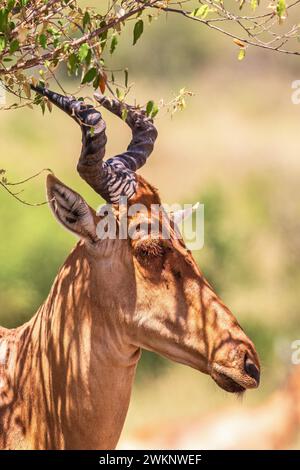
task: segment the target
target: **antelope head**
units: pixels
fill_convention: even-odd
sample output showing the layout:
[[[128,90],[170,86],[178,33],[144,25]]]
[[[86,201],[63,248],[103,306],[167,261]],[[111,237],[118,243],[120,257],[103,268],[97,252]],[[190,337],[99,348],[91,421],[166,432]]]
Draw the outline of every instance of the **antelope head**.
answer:
[[[94,304],[95,316],[99,313],[99,321],[106,321],[115,338],[131,351],[132,357],[138,357],[141,349],[151,350],[175,361],[192,367],[210,376],[223,389],[229,392],[241,392],[258,386],[260,374],[259,360],[253,343],[246,335],[231,311],[223,303],[201,273],[191,253],[178,233],[175,217],[169,217],[164,213],[153,213],[152,206],[162,204],[157,190],[136,173],[152,152],[157,133],[153,123],[142,110],[96,94],[95,99],[107,110],[126,120],[132,131],[132,140],[126,152],[103,162],[106,142],[105,123],[100,112],[92,106],[38,87],[34,89],[67,113],[80,125],[82,133],[82,150],[77,169],[81,177],[112,206],[110,217],[115,222],[117,236],[112,239],[99,231],[99,226],[107,223],[103,213],[96,213],[80,195],[65,185],[52,175],[48,176],[47,185],[48,196],[52,210],[61,224],[80,238],[78,248],[90,267],[90,296]],[[134,237],[121,237],[121,222],[125,217],[128,227],[128,233],[134,232]],[[158,231],[154,234],[147,228],[158,221]],[[142,206],[146,210],[133,210],[136,205]],[[127,206],[121,205],[121,198],[126,198]],[[167,238],[162,235],[164,231],[171,235]]]

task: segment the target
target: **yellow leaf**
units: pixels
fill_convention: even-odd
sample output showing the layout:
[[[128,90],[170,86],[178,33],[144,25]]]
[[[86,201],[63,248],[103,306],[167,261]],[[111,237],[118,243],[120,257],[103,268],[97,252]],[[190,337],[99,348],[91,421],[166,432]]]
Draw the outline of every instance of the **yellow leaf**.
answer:
[[[238,55],[238,60],[241,61],[245,58],[245,56],[246,52],[244,48],[241,48]]]

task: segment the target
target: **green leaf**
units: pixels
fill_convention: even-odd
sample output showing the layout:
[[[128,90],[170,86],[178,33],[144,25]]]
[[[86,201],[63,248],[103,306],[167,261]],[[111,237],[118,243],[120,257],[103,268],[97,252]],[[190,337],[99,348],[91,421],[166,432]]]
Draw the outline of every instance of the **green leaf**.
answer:
[[[153,100],[149,100],[146,106],[146,112],[147,116],[153,119],[158,113],[159,112],[159,108],[158,108],[157,104],[155,104]]]
[[[103,50],[104,49],[106,44],[108,32],[106,29],[104,32],[99,35],[100,43],[101,46]],[[104,21],[103,20],[100,24],[100,28],[102,28],[106,27],[106,22]]]
[[[143,20],[138,20],[140,21],[137,21],[134,27],[134,31],[133,34],[134,38],[133,41],[133,45],[135,45],[138,40],[141,36],[144,30],[144,25]]]
[[[86,59],[89,53],[90,47],[89,49],[89,45],[85,43],[81,45],[78,51],[78,58],[81,64],[85,59]]]
[[[124,99],[125,95],[124,91],[123,91],[118,88],[117,87],[116,92],[117,97],[121,102]]]
[[[77,57],[75,53],[71,53],[69,57],[67,66],[68,68],[69,73],[72,75],[76,70],[78,61]]]
[[[12,54],[18,50],[19,48],[19,41],[16,39],[14,39],[10,44],[10,54]]]
[[[88,53],[85,59],[85,63],[87,64],[88,67],[90,65],[92,57],[92,52],[90,48],[89,47]]]
[[[199,7],[192,11],[193,12],[189,15],[195,17],[200,17],[204,19],[208,15],[209,11],[209,6],[206,4]]]
[[[93,85],[94,89],[97,89],[98,88],[100,84],[101,74],[99,73],[98,72],[94,80],[93,81]]]
[[[157,106],[155,103],[151,114],[151,118],[154,119],[157,114],[158,114],[159,110],[158,106]]]
[[[284,15],[286,11],[286,4],[285,0],[278,0],[277,3],[276,8],[276,12],[280,19],[281,18],[284,16]]]
[[[118,39],[117,35],[113,35],[110,48],[110,53],[113,54],[116,48],[118,43]]]
[[[4,8],[0,10],[0,32],[6,32],[8,24],[8,14],[9,12],[7,8]]]
[[[121,117],[123,121],[126,121],[128,115],[128,111],[127,108],[123,108],[121,113]]]
[[[13,8],[15,4],[15,0],[8,0],[7,4],[7,8],[11,11]]]
[[[83,28],[85,29],[88,24],[90,24],[91,20],[90,15],[88,11],[86,11],[83,18]]]
[[[0,52],[1,52],[5,49],[6,43],[6,41],[4,37],[2,35],[0,38]]]
[[[40,46],[44,49],[46,49],[47,45],[47,37],[43,32],[39,37],[39,42]]]
[[[245,58],[246,52],[247,51],[243,48],[242,47],[239,51],[238,58],[239,61],[241,61]]]
[[[150,102],[149,100],[146,106],[146,112],[147,116],[150,116],[152,112],[154,105],[154,101],[150,100]]]
[[[84,76],[81,83],[83,84],[92,82],[95,78],[97,75],[97,69],[95,68],[91,68]]]

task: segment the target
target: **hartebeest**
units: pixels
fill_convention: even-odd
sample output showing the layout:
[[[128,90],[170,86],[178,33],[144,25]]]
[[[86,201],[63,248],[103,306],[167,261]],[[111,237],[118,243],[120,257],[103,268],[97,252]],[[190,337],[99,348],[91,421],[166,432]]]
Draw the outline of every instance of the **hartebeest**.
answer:
[[[78,194],[50,174],[47,180],[47,194],[52,211],[62,225],[78,236],[80,240],[61,268],[47,299],[30,322],[14,330],[0,329],[0,448],[5,449],[108,449],[116,447],[126,416],[136,367],[142,348],[154,351],[177,362],[185,364],[211,376],[220,387],[229,392],[238,392],[257,387],[259,382],[259,361],[254,347],[231,312],[220,300],[199,270],[192,256],[176,233],[174,221],[165,217],[160,220],[160,231],[167,223],[170,234],[170,239],[148,235],[138,227],[151,222],[151,204],[160,204],[159,193],[136,172],[152,152],[157,133],[153,123],[143,111],[97,94],[96,99],[103,107],[126,120],[132,131],[133,138],[126,152],[103,162],[106,141],[105,124],[100,112],[93,107],[73,98],[61,96],[44,88],[36,88],[37,92],[45,96],[81,125],[83,144],[78,166],[80,176],[113,207],[114,217],[118,226],[121,210],[120,197],[128,197],[128,208],[139,202],[150,209],[147,216],[138,212],[132,216],[126,215],[130,227],[135,227],[140,235],[134,238],[100,239],[97,234],[97,225],[101,218]]]

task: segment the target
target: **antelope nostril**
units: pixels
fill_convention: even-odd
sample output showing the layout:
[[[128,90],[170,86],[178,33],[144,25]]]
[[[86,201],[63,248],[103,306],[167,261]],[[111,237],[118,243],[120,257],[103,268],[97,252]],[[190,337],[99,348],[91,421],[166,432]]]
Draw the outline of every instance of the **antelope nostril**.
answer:
[[[259,384],[260,378],[260,371],[250,358],[246,355],[245,357],[245,361],[244,365],[245,371],[250,377],[256,380],[257,384]]]

